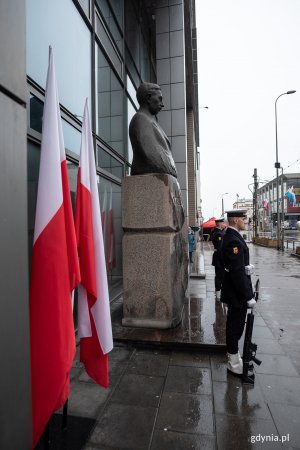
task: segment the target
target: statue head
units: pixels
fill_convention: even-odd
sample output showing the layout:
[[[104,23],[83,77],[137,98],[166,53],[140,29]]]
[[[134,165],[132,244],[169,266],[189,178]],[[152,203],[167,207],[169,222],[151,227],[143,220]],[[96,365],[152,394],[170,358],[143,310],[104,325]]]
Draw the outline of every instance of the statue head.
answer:
[[[164,106],[162,98],[162,94],[160,86],[156,84],[146,82],[141,84],[137,90],[137,94],[136,94],[138,102],[142,108],[147,108],[152,115],[156,115]]]

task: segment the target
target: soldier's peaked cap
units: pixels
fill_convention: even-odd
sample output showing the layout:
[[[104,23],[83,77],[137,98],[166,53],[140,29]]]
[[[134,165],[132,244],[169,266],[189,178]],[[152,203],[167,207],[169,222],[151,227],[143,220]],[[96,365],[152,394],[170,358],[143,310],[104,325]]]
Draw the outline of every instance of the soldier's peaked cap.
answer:
[[[241,217],[246,218],[247,216],[247,210],[245,209],[235,209],[227,211],[226,210],[227,216],[228,218],[237,217]]]
[[[224,222],[225,219],[222,217],[214,220],[216,221],[214,222],[219,223]]]

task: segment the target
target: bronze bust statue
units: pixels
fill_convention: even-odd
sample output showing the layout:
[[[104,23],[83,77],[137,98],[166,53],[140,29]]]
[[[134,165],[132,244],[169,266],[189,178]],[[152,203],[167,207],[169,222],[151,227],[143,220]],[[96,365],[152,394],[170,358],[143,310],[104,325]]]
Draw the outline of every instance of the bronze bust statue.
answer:
[[[138,111],[132,118],[129,128],[129,134],[133,150],[133,159],[131,171],[131,175],[139,175],[153,173],[163,173],[172,175],[177,178],[177,173],[171,150],[171,145],[167,136],[156,120],[156,116],[164,106],[163,102],[161,89],[159,85],[150,83],[142,83],[137,90],[137,97],[140,107]]]

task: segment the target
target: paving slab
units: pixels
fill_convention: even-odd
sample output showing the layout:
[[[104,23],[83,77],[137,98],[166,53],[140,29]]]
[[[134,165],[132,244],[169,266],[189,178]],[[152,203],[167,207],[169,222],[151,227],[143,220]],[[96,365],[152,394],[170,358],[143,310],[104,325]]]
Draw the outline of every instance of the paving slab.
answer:
[[[111,398],[111,401],[115,401],[119,403],[123,403],[129,405],[143,406],[145,405],[158,408],[161,394],[165,380],[164,377],[140,375],[130,373],[126,373],[115,390]]]
[[[263,358],[263,363],[260,365],[255,367],[255,371],[258,373],[271,374],[280,375],[293,376],[297,376],[298,373],[288,356],[284,355],[264,354],[262,358]]]
[[[178,366],[169,367],[164,390],[167,392],[175,392],[179,393],[204,394],[211,395],[212,393],[211,373],[210,369],[204,368],[186,367]]]
[[[236,381],[231,383],[214,381],[213,386],[214,406],[216,414],[223,414],[244,417],[251,417],[272,420],[272,417],[262,393],[260,387],[242,384],[240,380],[236,378]]]
[[[164,355],[157,353],[152,353],[146,352],[148,353],[137,352],[133,358],[132,358],[128,367],[128,373],[135,374],[140,374],[156,376],[166,376],[168,368],[169,360],[170,357],[169,354]]]
[[[262,437],[270,436],[277,436],[278,434],[277,430],[273,421],[269,420],[232,416],[222,415],[216,414],[216,421],[217,443],[218,450],[237,450],[263,449],[272,450],[283,449],[282,444],[278,442],[261,442]]]
[[[256,380],[260,385],[262,389],[264,397],[266,398],[267,402],[274,402],[284,404],[289,404],[297,406],[300,406],[300,377],[298,376],[294,377],[290,376],[268,375],[264,374],[256,374]]]
[[[84,417],[91,418],[96,418],[98,415],[100,407],[103,407],[110,393],[110,389],[104,389],[95,383],[85,383],[76,381],[72,381],[72,386],[69,398],[68,407],[68,413],[71,415]]]
[[[176,431],[178,432],[206,434],[213,435],[214,431],[213,406],[212,396],[176,393],[171,393],[163,392],[157,420],[155,425],[156,429]]]
[[[155,430],[151,447],[151,450],[176,450],[217,450],[216,441],[216,437],[199,434],[195,434],[175,432],[167,430]]]
[[[273,417],[277,427],[279,433],[282,437],[285,436],[284,441],[282,443],[284,447],[300,448],[300,406],[288,405],[280,403],[275,403],[269,402],[270,411]]]
[[[98,445],[99,448],[108,448],[140,450],[147,450],[152,433],[153,427],[157,412],[156,408],[128,405],[111,402],[108,406],[91,435],[90,442]]]
[[[178,352],[174,351],[171,353],[170,360],[170,366],[175,365],[191,367],[205,367],[210,368],[210,358],[208,354],[204,354],[199,352],[183,352],[185,351]]]

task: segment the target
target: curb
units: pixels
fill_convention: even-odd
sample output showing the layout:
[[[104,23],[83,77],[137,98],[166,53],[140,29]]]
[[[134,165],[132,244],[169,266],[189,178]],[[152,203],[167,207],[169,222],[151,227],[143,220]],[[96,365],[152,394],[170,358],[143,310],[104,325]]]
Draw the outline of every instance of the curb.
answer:
[[[114,338],[114,343],[119,344],[131,345],[135,347],[151,348],[159,350],[164,350],[187,351],[198,351],[210,353],[226,353],[226,344],[201,344],[186,342],[177,342],[167,341],[163,342],[159,341],[139,340],[133,340],[126,338],[122,339],[118,338]]]

